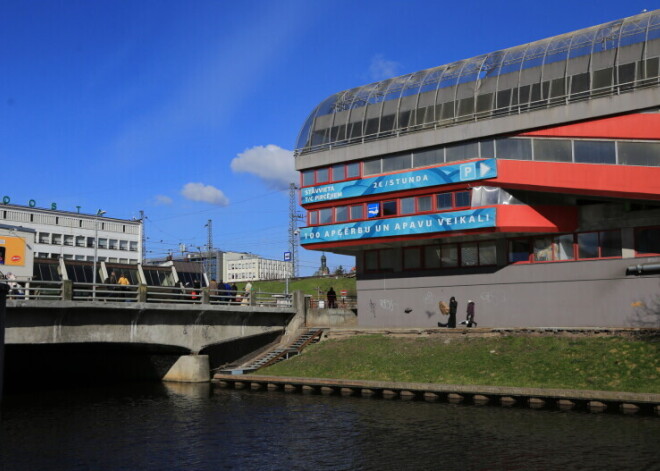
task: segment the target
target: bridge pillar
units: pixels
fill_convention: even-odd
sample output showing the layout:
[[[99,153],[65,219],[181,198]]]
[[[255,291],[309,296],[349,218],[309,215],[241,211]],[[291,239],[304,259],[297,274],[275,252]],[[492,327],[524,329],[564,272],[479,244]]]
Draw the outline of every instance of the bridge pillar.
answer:
[[[138,287],[138,297],[137,301],[142,303],[146,303],[147,301],[147,293],[148,285],[143,284],[139,284]]]
[[[71,301],[73,298],[73,282],[70,280],[63,280],[62,283],[62,300],[66,300]]]
[[[210,304],[210,291],[208,287],[204,287],[203,289],[202,287],[202,295],[201,300],[202,298],[202,304]]]
[[[195,383],[204,382],[209,382],[211,378],[210,372],[209,359],[208,355],[184,355],[179,358],[165,375],[162,381]]]

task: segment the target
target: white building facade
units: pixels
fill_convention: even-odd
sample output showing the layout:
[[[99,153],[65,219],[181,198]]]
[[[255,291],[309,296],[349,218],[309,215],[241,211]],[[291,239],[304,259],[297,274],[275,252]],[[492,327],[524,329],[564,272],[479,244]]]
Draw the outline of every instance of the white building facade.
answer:
[[[7,204],[2,204],[0,208],[0,223],[32,229],[37,233],[33,250],[35,258],[47,258],[82,261],[94,261],[96,251],[97,260],[113,263],[136,264],[142,262],[142,241],[143,225],[141,220],[128,220],[104,217],[103,215],[87,214]],[[98,238],[98,248],[94,247]]]
[[[262,258],[254,254],[233,252],[226,252],[222,255],[224,260],[223,267],[223,276],[222,280],[226,282],[238,282],[264,280],[271,280],[284,279],[292,276],[293,272],[293,266],[292,262],[288,262]]]

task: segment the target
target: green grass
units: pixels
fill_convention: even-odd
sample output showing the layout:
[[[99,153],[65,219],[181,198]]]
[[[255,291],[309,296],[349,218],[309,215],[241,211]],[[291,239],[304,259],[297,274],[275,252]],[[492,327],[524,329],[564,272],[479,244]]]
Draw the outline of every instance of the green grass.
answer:
[[[505,337],[499,338],[466,338],[450,340],[432,337],[411,339],[380,336],[359,336],[348,339],[330,340],[310,346],[299,356],[258,371],[259,374],[282,376],[454,384],[576,389],[660,393],[660,359],[658,342],[634,340],[620,337],[608,338]]]
[[[339,297],[341,289],[346,289],[349,296],[356,296],[356,282],[355,278],[333,277],[322,277],[320,278],[307,278],[292,280],[289,283],[289,292],[300,290],[305,294],[319,297],[319,292],[321,298],[325,299],[326,293],[332,286]],[[281,293],[285,291],[285,281],[254,281],[252,290],[268,293]],[[238,290],[244,290],[245,283],[237,283]]]

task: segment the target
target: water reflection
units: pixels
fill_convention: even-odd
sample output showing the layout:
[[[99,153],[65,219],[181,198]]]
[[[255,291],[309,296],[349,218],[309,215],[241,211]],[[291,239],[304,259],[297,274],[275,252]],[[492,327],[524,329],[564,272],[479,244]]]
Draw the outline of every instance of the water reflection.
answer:
[[[0,434],[0,452],[5,470],[45,469],[54,470],[120,469],[161,470],[273,469],[369,470],[408,469],[484,470],[577,469],[656,469],[660,458],[656,441],[660,433],[660,418],[635,417],[463,406],[418,402],[227,390],[212,391],[207,384],[164,384],[27,394],[5,397]]]

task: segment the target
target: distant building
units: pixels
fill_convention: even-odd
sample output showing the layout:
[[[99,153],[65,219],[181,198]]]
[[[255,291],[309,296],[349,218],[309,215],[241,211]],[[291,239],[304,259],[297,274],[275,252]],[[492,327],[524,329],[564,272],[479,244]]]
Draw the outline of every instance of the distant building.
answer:
[[[293,276],[293,263],[277,260],[261,258],[257,255],[249,253],[224,252],[223,275],[222,279],[226,282],[234,282],[283,279]]]
[[[289,262],[263,258],[255,254],[235,252],[212,251],[214,252],[192,252],[178,256],[171,255],[165,258],[149,259],[146,263],[150,265],[159,265],[164,266],[168,264],[173,265],[178,270],[178,266],[183,263],[193,264],[187,265],[189,271],[195,271],[189,267],[196,266],[195,270],[206,275],[207,282],[213,279],[229,282],[236,282],[283,279],[292,276],[293,264]]]
[[[100,215],[79,213],[8,204],[0,204],[0,223],[34,230],[36,234],[33,250],[35,258],[45,258],[81,261],[93,261],[95,254],[95,242],[98,237],[97,260],[113,263],[136,264],[142,260],[142,237],[143,225],[141,220],[129,220],[107,217]]]
[[[327,258],[324,253],[321,257],[321,265],[315,274],[315,276],[328,276],[330,275],[330,271],[328,267],[327,266]]]

